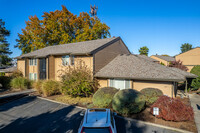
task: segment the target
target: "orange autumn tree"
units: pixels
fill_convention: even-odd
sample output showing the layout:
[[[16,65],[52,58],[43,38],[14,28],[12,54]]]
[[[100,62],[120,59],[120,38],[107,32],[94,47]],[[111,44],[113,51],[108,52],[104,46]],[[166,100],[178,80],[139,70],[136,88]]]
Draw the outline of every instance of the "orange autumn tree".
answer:
[[[17,35],[20,38],[15,41],[19,42],[15,46],[22,50],[22,54],[31,52],[35,50],[43,48],[47,46],[57,45],[62,44],[85,41],[90,40],[101,39],[105,38],[110,37],[109,27],[104,23],[102,23],[98,17],[91,17],[88,13],[84,12],[80,13],[79,16],[75,15],[69,11],[67,9],[65,6],[62,6],[62,10],[58,10],[50,12],[45,12],[42,17],[44,19],[40,20],[37,16],[30,16],[28,21],[26,21],[26,25],[25,29],[22,29],[22,33]]]

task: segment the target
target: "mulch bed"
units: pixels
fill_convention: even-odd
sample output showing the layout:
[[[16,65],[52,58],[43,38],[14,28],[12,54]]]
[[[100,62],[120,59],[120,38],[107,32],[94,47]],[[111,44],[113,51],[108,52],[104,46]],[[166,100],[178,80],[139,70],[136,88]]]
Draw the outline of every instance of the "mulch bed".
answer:
[[[190,121],[181,122],[165,121],[165,120],[154,117],[151,113],[150,115],[150,107],[147,107],[146,109],[141,112],[137,114],[133,114],[129,116],[126,116],[126,117],[139,120],[147,122],[149,122],[162,125],[176,128],[185,130],[197,133],[197,130],[194,120]],[[183,98],[177,97],[177,99],[181,100],[183,102],[187,105],[190,105],[190,102],[188,98]],[[47,97],[48,99],[55,100],[57,96],[58,97],[60,96],[58,95],[55,96]],[[79,106],[87,108],[86,106],[81,105],[77,105],[75,106]]]
[[[197,132],[196,126],[194,120],[191,121],[181,122],[166,121],[162,119],[159,119],[155,117],[151,114],[150,113],[150,108],[147,108],[141,112],[137,114],[133,114],[133,115],[127,117],[143,121],[154,123],[166,126],[177,128],[190,131],[193,132]]]

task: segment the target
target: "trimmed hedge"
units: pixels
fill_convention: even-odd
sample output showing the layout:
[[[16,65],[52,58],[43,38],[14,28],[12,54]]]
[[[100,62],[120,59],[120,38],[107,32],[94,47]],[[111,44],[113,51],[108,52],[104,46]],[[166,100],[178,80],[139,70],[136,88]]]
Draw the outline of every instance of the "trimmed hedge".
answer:
[[[161,90],[154,88],[145,88],[140,91],[143,95],[144,100],[146,101],[146,105],[149,106],[153,104],[159,97],[160,96],[164,95],[163,94]]]
[[[118,90],[118,89],[111,87],[103,87],[105,88],[101,88],[97,90],[93,96],[93,103],[94,105],[99,107],[102,108],[108,107],[111,103],[112,101],[112,99],[116,92],[117,94]]]
[[[175,99],[165,96],[160,96],[158,100],[151,106],[151,112],[153,115],[153,109],[154,107],[158,107],[159,109],[159,115],[158,115],[155,117],[161,118],[168,121],[184,121],[193,120],[194,118],[193,108],[190,106],[185,105],[184,103],[177,99]]]
[[[135,90],[131,89],[125,89],[118,91],[114,96],[112,101],[112,105],[113,109],[121,114],[126,115],[134,113],[138,113],[138,112],[142,111],[143,107],[144,109],[145,102],[142,98],[142,94],[139,92]]]

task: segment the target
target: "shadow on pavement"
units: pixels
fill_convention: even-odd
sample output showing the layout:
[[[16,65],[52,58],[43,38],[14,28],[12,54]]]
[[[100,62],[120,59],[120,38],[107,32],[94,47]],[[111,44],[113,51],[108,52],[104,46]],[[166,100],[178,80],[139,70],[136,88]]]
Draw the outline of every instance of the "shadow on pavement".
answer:
[[[0,112],[9,110],[10,109],[14,107],[20,106],[27,103],[34,101],[37,97],[35,96],[30,96],[25,98],[27,99],[25,101],[23,98],[11,101],[11,103],[8,99],[9,102],[8,103],[4,103],[4,104],[0,106]]]
[[[72,113],[75,107],[71,106],[68,106],[54,112],[48,112],[35,116],[28,118],[27,117],[23,118],[19,118],[13,121],[9,124],[4,127],[1,126],[1,128],[0,132],[3,133],[9,133],[13,132],[22,133],[47,133],[52,132],[61,133],[65,132],[72,133],[77,133],[80,123],[83,118],[83,117],[80,116],[80,111],[72,115],[69,114],[71,111]]]
[[[130,122],[122,118],[116,117],[115,116],[116,124],[117,132],[120,133],[141,133],[145,132],[146,128],[145,126],[138,124],[140,123],[134,122]]]

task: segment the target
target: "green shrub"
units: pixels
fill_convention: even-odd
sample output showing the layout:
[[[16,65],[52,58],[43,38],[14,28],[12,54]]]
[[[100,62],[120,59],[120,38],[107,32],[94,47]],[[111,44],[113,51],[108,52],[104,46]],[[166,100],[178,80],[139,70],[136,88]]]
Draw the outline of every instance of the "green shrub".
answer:
[[[19,70],[15,70],[11,75],[12,78],[21,77],[23,77],[23,73]]]
[[[10,89],[10,83],[12,78],[7,76],[0,76],[0,88],[5,89]]]
[[[160,64],[164,66],[165,66],[165,65],[162,61]]]
[[[0,72],[0,76],[5,76],[5,72]]]
[[[194,91],[198,90],[200,87],[200,77],[196,77],[198,78],[192,80],[191,86],[192,86],[191,90]]]
[[[146,102],[146,105],[149,106],[153,104],[159,97],[160,96],[164,95],[163,94],[161,90],[154,88],[144,88],[144,90],[143,88],[140,92],[144,95],[142,96]]]
[[[31,87],[31,81],[23,77],[17,77],[11,80],[11,87],[14,89],[18,89],[23,90],[32,88]]]
[[[50,80],[46,80],[48,81],[44,81],[42,84],[42,92],[45,97],[54,95],[59,94],[60,94],[61,91],[60,90],[61,86],[59,82],[58,81]]]
[[[62,72],[62,77],[61,75],[63,85],[62,88],[62,93],[64,94],[71,95],[73,97],[78,97],[76,96],[84,97],[88,97],[96,91],[94,90],[98,87],[98,83],[97,80],[94,79],[93,76],[91,69],[87,68],[87,66],[80,64],[75,65],[77,66],[68,66],[64,69],[66,70],[61,70]]]
[[[33,84],[33,88],[36,89],[39,94],[42,94],[42,85],[43,81],[41,80],[37,80],[39,81],[35,81]]]
[[[122,114],[126,115],[134,113],[138,113],[139,112],[144,108],[145,102],[142,98],[142,94],[139,92],[135,90],[131,89],[125,89],[118,91],[114,96],[112,102],[112,106],[114,110]]]
[[[116,92],[117,94],[118,90],[118,89],[111,87],[103,87],[105,88],[101,88],[97,90],[93,96],[93,103],[94,105],[99,107],[102,108],[108,107],[112,101],[112,99]]]
[[[190,73],[192,73],[198,76],[200,76],[200,65],[196,66],[195,66],[191,69]]]
[[[190,72],[198,76],[199,76],[198,78],[197,76],[197,78],[192,80],[191,87],[190,87],[192,91],[198,90],[200,88],[200,69],[200,65],[196,66],[194,66]]]

